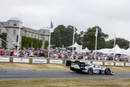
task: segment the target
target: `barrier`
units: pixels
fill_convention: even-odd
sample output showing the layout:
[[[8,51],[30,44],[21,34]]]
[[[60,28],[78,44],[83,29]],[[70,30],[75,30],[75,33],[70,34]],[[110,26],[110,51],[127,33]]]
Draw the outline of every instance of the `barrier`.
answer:
[[[130,63],[125,63],[125,66],[130,66]]]
[[[114,62],[104,62],[104,65],[110,66],[114,66]]]
[[[58,60],[50,59],[49,63],[54,64],[63,64],[63,60]]]
[[[10,58],[5,58],[7,57],[3,58],[5,57],[0,57],[0,62],[10,62]]]
[[[42,64],[47,63],[47,59],[32,59],[32,63],[44,63]]]
[[[13,62],[16,63],[30,63],[30,60],[26,58],[13,58]]]
[[[98,62],[94,61],[91,63],[99,65],[103,65],[103,62]]]
[[[47,59],[43,58],[44,59],[40,58],[20,58],[16,57],[18,58],[13,57],[15,58],[11,57],[0,57],[0,62],[2,63],[6,62],[4,63],[8,62],[6,63],[30,63],[39,64],[37,63],[44,64],[48,64],[46,63],[55,64],[66,64],[67,62],[66,61],[68,60],[62,59],[51,59],[45,58]],[[100,65],[113,66],[125,66],[130,67],[130,62],[125,62],[127,63],[123,62],[119,62],[105,61],[96,61],[84,60],[80,60],[83,62],[87,62],[89,65],[91,63]]]
[[[115,62],[115,66],[124,66],[124,62]]]

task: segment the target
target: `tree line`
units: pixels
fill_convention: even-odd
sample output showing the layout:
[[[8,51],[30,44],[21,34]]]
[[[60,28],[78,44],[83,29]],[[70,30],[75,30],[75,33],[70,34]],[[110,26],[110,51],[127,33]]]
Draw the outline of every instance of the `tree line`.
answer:
[[[42,46],[42,40],[41,40],[34,38],[23,36],[22,37],[22,46],[20,47],[25,48],[41,48]]]
[[[83,45],[83,48],[87,47],[91,50],[94,50],[95,48],[95,33],[97,28],[98,30],[98,38],[97,36],[98,44],[97,49],[106,48],[113,48],[114,40],[115,39],[112,39],[108,40],[109,35],[104,33],[100,27],[98,26],[93,26],[95,27],[88,28],[87,31],[82,31],[79,33],[77,33],[77,29],[76,28],[75,35],[75,42],[76,42],[81,45]],[[67,47],[71,45],[72,45],[73,33],[74,27],[70,25],[68,26],[61,25],[57,26],[54,30],[54,32],[52,32],[51,40],[51,44],[55,47],[63,47],[61,46]],[[127,49],[129,46],[129,41],[123,38],[121,38],[117,37],[116,40],[116,44],[117,44],[122,48]]]
[[[96,49],[107,48],[113,48],[114,40],[115,39],[112,39],[108,40],[109,35],[104,33],[100,27],[99,26],[89,27],[86,31],[82,31],[79,33],[77,33],[77,28],[75,31],[75,42],[79,43],[78,44],[83,46],[83,48],[88,47],[90,51],[95,49],[95,34],[97,28],[98,30],[98,39],[97,37],[98,42],[97,46],[98,48]],[[51,35],[51,44],[54,48],[57,47],[67,47],[71,45],[72,45],[72,41],[73,37],[74,26],[69,25],[69,26],[60,25],[58,26],[54,29],[54,30]],[[22,37],[22,48],[41,48],[42,46],[42,40],[41,40],[34,38],[23,36]],[[129,41],[123,38],[121,38],[117,37],[116,40],[116,44],[118,44],[121,48],[128,49],[129,47]],[[1,33],[0,36],[1,40],[2,38],[2,42],[1,44],[2,48],[6,48],[7,33]],[[44,44],[44,48],[47,49],[48,47],[48,43],[49,45],[48,41],[45,41]]]

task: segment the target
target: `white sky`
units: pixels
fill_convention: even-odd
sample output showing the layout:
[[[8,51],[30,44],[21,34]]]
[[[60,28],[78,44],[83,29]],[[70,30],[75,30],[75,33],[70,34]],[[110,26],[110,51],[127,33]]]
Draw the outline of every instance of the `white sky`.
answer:
[[[71,25],[75,26],[80,30],[87,30],[88,27],[99,26],[102,28],[103,32],[104,32],[110,35],[110,39],[114,37],[114,33],[116,33],[116,36],[119,37],[126,38],[124,39],[130,40],[130,0],[1,0],[0,5],[0,21],[5,21],[12,17],[16,17],[23,21],[23,25],[29,27],[39,29],[39,28],[49,26],[51,19],[53,22],[55,27],[62,24],[65,25]]]

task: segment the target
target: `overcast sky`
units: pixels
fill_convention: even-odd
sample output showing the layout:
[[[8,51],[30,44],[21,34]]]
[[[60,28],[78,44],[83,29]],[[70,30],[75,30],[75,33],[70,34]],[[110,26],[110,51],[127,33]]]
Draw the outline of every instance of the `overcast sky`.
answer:
[[[114,37],[114,33],[116,33],[116,36],[119,37],[126,38],[124,39],[130,40],[130,0],[1,0],[0,5],[0,21],[5,21],[12,17],[16,17],[22,20],[24,26],[31,27],[31,28],[40,29],[38,28],[49,26],[51,19],[53,22],[55,27],[62,24],[65,25],[71,25],[75,26],[80,30],[87,30],[88,27],[99,26],[102,28],[103,32],[104,32],[110,35],[110,39]]]

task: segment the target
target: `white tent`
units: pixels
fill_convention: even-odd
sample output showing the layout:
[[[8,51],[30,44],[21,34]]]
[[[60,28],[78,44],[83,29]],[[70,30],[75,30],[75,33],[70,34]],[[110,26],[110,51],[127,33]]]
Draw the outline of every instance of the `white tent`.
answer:
[[[130,49],[129,47],[126,51],[126,55],[130,56]]]
[[[117,44],[114,48],[110,49],[106,48],[98,50],[96,51],[99,52],[109,54],[113,53],[118,54],[126,54],[126,50],[125,49],[121,49]]]
[[[128,56],[128,60],[130,63],[130,49],[129,47],[126,51],[126,52]]]
[[[121,49],[117,44],[114,48],[111,49],[113,50],[115,54],[126,54],[126,50],[125,49]]]
[[[120,54],[121,52],[121,48],[117,45],[113,48],[111,49],[113,50],[115,54]]]
[[[97,52],[106,53],[104,54],[109,54],[113,53],[113,50],[111,49],[105,48],[103,49],[97,50]]]
[[[69,48],[73,48],[74,47],[76,48],[81,45],[77,44],[77,42],[74,43],[76,44],[69,46]]]
[[[82,51],[82,45],[78,45],[80,46],[77,46],[75,51],[78,53],[81,53]]]
[[[86,47],[87,48],[83,49],[82,50],[83,53],[90,52],[92,52]]]

